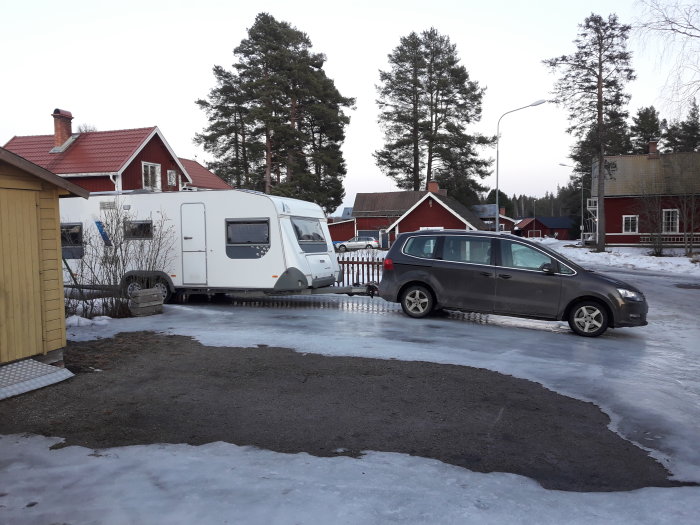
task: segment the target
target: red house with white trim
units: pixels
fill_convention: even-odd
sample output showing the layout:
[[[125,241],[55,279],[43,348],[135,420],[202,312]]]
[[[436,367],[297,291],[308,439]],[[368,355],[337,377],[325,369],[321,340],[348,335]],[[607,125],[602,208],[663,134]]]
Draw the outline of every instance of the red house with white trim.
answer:
[[[648,154],[605,157],[607,176],[605,183],[605,202],[606,244],[617,245],[650,245],[660,243],[666,246],[700,245],[700,152],[675,153],[663,154],[658,152],[656,142],[651,142]],[[587,239],[594,242],[596,238],[597,194],[597,183],[598,169],[594,166],[592,182],[592,198],[588,200],[587,210],[591,214],[593,227],[588,229]]]
[[[355,235],[368,235],[378,237],[385,244],[392,241],[398,233],[418,230],[424,227],[441,227],[447,229],[477,229],[484,230],[488,227],[469,209],[454,199],[448,196],[446,190],[440,189],[436,182],[430,182],[428,191],[405,191],[370,193],[358,193],[352,210],[352,222],[344,221],[329,225],[333,240],[346,240]],[[343,228],[354,227],[354,235],[346,236],[348,231]]]
[[[147,190],[156,191],[178,191],[189,188],[230,189],[229,185],[195,161],[180,159],[176,156],[159,129],[155,127],[122,130],[73,133],[71,122],[74,116],[68,111],[57,109],[53,111],[54,135],[25,136],[13,137],[4,147],[8,150],[92,192]]]

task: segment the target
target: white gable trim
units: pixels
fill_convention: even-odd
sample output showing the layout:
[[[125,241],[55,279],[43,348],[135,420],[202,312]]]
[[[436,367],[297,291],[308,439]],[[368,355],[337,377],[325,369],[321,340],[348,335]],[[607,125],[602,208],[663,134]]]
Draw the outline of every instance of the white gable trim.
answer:
[[[156,126],[146,139],[143,140],[141,144],[127,161],[122,166],[118,172],[120,178],[126,168],[130,165],[148,143],[157,135],[161,140],[178,167],[190,183],[192,183],[192,179],[164,137],[158,127]]]
[[[476,230],[478,229],[465,219],[459,215],[447,205],[438,198],[436,194],[428,192],[415,204],[410,208],[390,226],[386,230],[390,231],[397,227],[399,223],[403,220],[422,203],[429,198],[432,198],[455,217],[466,225],[467,229]]]

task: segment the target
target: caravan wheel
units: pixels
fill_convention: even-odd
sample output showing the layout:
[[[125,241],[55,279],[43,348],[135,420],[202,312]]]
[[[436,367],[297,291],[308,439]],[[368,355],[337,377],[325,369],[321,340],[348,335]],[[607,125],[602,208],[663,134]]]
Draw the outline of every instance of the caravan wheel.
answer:
[[[144,288],[141,279],[133,277],[127,280],[124,287],[124,293],[127,298],[132,298],[134,293],[139,291]]]
[[[168,303],[172,296],[171,290],[165,281],[161,279],[157,279],[153,285],[152,288],[159,290],[163,297],[163,303]]]

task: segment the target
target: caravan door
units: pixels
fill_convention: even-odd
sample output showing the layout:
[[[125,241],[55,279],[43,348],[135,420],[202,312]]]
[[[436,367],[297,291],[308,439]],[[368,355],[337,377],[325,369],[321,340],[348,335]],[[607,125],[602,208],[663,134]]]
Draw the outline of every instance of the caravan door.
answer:
[[[204,203],[184,203],[181,208],[182,277],[183,285],[207,285],[206,224]]]

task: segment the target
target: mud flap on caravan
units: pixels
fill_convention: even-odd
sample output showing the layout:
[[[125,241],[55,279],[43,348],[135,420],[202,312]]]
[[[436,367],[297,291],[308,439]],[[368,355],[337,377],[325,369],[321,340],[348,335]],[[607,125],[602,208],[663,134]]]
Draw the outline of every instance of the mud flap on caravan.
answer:
[[[307,279],[303,272],[296,268],[288,268],[278,279],[274,287],[274,291],[299,291],[308,288]]]

